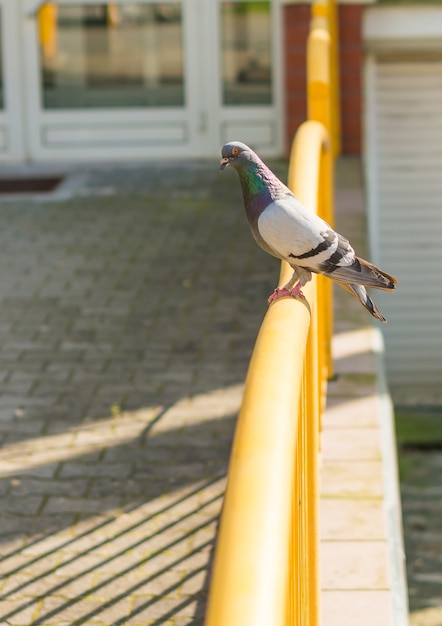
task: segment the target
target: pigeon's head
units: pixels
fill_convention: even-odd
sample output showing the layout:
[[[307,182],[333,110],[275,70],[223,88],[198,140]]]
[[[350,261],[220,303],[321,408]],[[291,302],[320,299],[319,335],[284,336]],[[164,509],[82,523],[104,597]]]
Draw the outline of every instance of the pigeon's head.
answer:
[[[231,166],[236,169],[240,169],[255,159],[255,153],[245,144],[238,141],[232,141],[224,145],[222,149],[222,157],[220,161],[220,170],[224,170],[227,166]]]

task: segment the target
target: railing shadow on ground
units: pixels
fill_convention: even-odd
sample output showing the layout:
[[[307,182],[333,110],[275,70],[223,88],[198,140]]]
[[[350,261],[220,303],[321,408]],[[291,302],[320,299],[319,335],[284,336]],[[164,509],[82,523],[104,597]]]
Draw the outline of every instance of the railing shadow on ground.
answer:
[[[113,609],[112,623],[127,623],[129,609],[119,605],[128,598],[136,596],[137,606],[131,606],[131,616],[141,615],[140,620],[153,613],[164,615],[165,610],[160,603],[172,604],[170,611],[175,614],[188,605],[190,614],[195,612],[192,606],[204,594],[198,576],[207,570],[222,495],[225,451],[220,450],[220,462],[212,466],[212,479],[197,481],[195,476],[180,476],[169,489],[170,495],[163,506],[160,498],[166,491],[162,482],[157,484],[157,494],[150,493],[150,499],[128,497],[127,505],[86,517],[76,525],[76,529],[57,534],[55,527],[29,541],[24,548],[3,553],[1,567],[3,580],[9,582],[1,587],[0,602],[2,620],[13,623],[17,619],[23,624],[23,615],[29,615],[28,623],[41,624],[51,621],[68,619],[71,624],[88,624],[90,619],[106,619],[106,612]],[[173,431],[150,438],[152,447],[161,449],[169,438],[177,437],[177,433]],[[159,584],[162,593],[155,593],[159,578],[168,576],[173,580],[168,589],[162,580]],[[183,593],[179,603],[168,598],[178,586]],[[231,430],[231,420],[223,418],[222,422],[227,430]],[[198,439],[199,424],[188,436]],[[54,526],[64,523],[54,518]],[[194,577],[198,578],[197,584],[191,584]],[[213,422],[202,428],[213,428]]]

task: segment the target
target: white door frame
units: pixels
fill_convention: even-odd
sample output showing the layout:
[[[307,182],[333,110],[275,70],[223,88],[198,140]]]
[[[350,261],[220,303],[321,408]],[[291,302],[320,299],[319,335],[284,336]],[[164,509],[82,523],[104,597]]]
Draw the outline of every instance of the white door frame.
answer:
[[[16,32],[21,32],[22,63],[16,54],[17,75],[22,71],[22,87],[25,97],[17,99],[23,104],[24,113],[18,126],[23,129],[23,117],[27,118],[26,131],[19,140],[23,146],[18,158],[25,156],[34,161],[117,160],[211,157],[218,156],[221,145],[228,139],[242,139],[266,156],[281,155],[284,144],[283,140],[282,19],[282,0],[271,0],[271,16],[273,104],[264,106],[226,106],[222,103],[220,34],[218,15],[221,0],[181,0],[183,8],[183,32],[185,91],[185,105],[181,107],[107,109],[43,110],[42,103],[38,46],[38,33],[36,12],[41,4],[40,0],[0,0],[0,5],[17,5],[18,21]],[[98,0],[57,0],[58,4],[96,4]],[[155,0],[135,0],[140,3],[155,3]],[[122,4],[131,4],[134,0],[117,0]],[[170,4],[179,0],[165,0]]]
[[[1,22],[1,38],[3,65],[3,76],[4,108],[0,110],[0,162],[18,162],[23,161],[26,155],[25,138],[25,117],[23,105],[23,78],[20,70],[23,66],[22,55],[22,47],[20,43],[20,13],[18,4],[12,0],[0,0]]]
[[[36,14],[32,13],[25,22],[25,49],[26,85],[30,88],[27,100],[27,114],[29,121],[30,155],[33,160],[91,160],[126,159],[180,157],[199,151],[200,138],[197,132],[197,101],[195,87],[197,62],[191,41],[197,37],[196,21],[192,9],[192,0],[181,0],[183,8],[183,31],[185,90],[185,106],[179,107],[52,110],[44,110],[41,105],[42,99],[40,82]],[[58,5],[81,4],[97,4],[96,0],[58,0]],[[137,0],[137,3],[151,4],[156,0]],[[130,4],[129,0],[118,0],[123,4]],[[170,3],[177,0],[165,0]]]
[[[213,26],[219,24],[219,8],[222,0],[204,0],[206,4],[204,32],[209,33],[210,39],[207,43],[208,57],[205,61],[209,67],[205,72],[205,77],[210,77],[212,67],[217,69],[217,78],[205,89],[210,98],[208,109],[210,113],[211,142],[215,153],[219,154],[219,149],[227,140],[241,140],[250,145],[266,156],[281,156],[284,147],[283,134],[284,125],[283,88],[283,36],[282,13],[283,0],[270,0],[271,18],[272,105],[223,105],[222,100],[221,51],[221,29]],[[237,3],[242,0],[232,0]]]

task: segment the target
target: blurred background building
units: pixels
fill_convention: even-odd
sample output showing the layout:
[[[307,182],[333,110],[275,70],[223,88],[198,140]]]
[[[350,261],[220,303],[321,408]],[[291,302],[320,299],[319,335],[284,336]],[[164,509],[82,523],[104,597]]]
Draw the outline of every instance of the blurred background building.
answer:
[[[88,0],[59,0],[55,3],[36,0],[0,0],[2,93],[0,99],[0,160],[12,161],[210,157],[218,154],[220,144],[234,137],[240,137],[268,157],[286,153],[296,127],[305,119],[305,45],[310,17],[309,4],[282,0],[186,0],[163,2],[144,0],[136,2],[101,3]],[[343,152],[359,153],[361,144],[361,120],[362,24],[365,2],[355,1],[340,4],[342,94],[343,98]]]

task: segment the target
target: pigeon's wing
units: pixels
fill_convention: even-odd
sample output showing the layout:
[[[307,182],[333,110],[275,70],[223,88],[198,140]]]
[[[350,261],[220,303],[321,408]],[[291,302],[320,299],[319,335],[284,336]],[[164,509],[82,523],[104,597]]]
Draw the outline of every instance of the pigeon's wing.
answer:
[[[347,239],[333,230],[326,222],[307,209],[292,195],[269,204],[258,220],[258,228],[261,236],[269,248],[275,251],[275,256],[285,260],[293,266],[302,267],[319,274],[323,274],[338,282],[364,285],[379,289],[392,290],[397,282],[395,278],[368,262],[357,257],[351,245]]]
[[[316,270],[320,263],[327,261],[336,250],[338,244],[337,235],[326,222],[307,209],[293,196],[289,196],[271,203],[260,215],[257,222],[258,231],[265,244],[273,251],[275,256],[285,260],[291,264]]]

